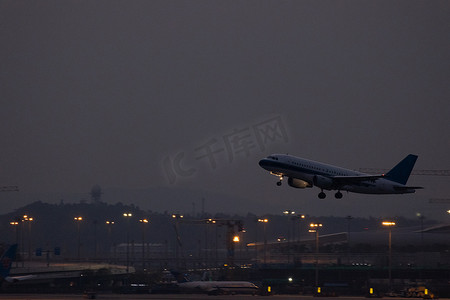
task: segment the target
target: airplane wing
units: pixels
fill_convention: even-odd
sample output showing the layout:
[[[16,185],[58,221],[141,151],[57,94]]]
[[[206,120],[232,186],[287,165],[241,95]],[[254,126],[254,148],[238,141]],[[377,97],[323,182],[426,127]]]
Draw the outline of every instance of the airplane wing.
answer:
[[[371,175],[351,176],[336,176],[330,177],[335,183],[343,185],[349,184],[353,184],[365,181],[374,181],[385,176],[386,175],[382,174],[380,175]]]

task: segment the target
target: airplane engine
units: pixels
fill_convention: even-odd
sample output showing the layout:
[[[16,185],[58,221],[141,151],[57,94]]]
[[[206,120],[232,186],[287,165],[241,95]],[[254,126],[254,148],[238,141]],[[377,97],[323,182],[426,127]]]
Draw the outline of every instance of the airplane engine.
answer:
[[[288,180],[289,187],[290,186],[296,188],[308,188],[313,187],[311,186],[313,185],[308,182],[298,179],[289,177]]]
[[[330,178],[318,175],[316,175],[313,177],[313,181],[314,185],[320,188],[329,190],[333,188],[334,183],[332,179]]]

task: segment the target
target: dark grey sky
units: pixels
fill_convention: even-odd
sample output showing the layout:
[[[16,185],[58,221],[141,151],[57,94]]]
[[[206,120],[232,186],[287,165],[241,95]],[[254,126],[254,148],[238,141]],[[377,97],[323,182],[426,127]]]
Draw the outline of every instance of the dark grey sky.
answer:
[[[2,193],[0,206],[5,212],[27,201],[46,200],[45,193],[64,198],[66,194],[87,192],[95,183],[107,188],[118,187],[130,189],[164,187],[197,190],[204,194],[212,193],[225,194],[247,201],[257,201],[256,213],[273,212],[289,208],[314,214],[349,214],[378,216],[392,214],[411,216],[418,210],[437,218],[447,217],[441,212],[450,207],[427,205],[428,198],[450,198],[449,177],[411,177],[410,183],[427,187],[414,195],[396,196],[369,196],[350,194],[338,201],[330,197],[320,203],[316,196],[318,190],[298,190],[275,186],[276,178],[268,175],[257,164],[259,159],[273,152],[288,153],[350,168],[371,167],[390,168],[410,152],[420,156],[415,169],[450,169],[450,101],[450,1],[8,1],[0,0],[0,58],[1,126],[0,185],[20,185],[21,193]],[[284,136],[258,144],[256,128],[261,124],[270,125],[273,117],[287,130]],[[180,156],[184,173],[171,183],[167,163]],[[249,149],[235,149],[227,143],[229,137],[240,138],[248,142]],[[207,143],[216,152],[213,162],[204,156]],[[215,202],[211,198],[208,208],[214,212]]]

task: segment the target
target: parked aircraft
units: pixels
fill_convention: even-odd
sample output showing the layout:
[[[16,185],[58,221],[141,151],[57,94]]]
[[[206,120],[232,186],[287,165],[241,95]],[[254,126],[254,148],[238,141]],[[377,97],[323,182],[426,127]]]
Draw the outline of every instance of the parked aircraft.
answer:
[[[192,281],[190,282],[177,283],[181,292],[198,292],[210,294],[256,294],[258,291],[258,287],[254,284],[250,282],[242,281]]]
[[[35,277],[35,275],[13,276],[9,276],[13,260],[15,259],[17,248],[17,244],[13,244],[7,249],[1,257],[0,260],[0,279],[1,281],[5,281],[11,283],[24,280],[27,280]]]
[[[323,190],[337,190],[335,197],[339,199],[343,196],[341,191],[368,194],[395,194],[414,193],[416,189],[422,189],[422,187],[410,186],[406,185],[418,156],[411,154],[407,156],[386,174],[372,175],[351,170],[290,155],[278,154],[273,154],[259,161],[259,165],[263,168],[279,178],[277,185],[280,186],[284,177],[288,177],[288,185],[297,188],[309,188],[316,186],[322,190],[317,196],[323,200],[326,196]]]
[[[206,293],[211,295],[226,294],[252,294],[254,295],[258,293],[258,287],[254,284],[250,282],[244,281],[215,281],[209,280],[211,275],[206,272],[202,275],[202,280],[196,281],[191,281],[178,272],[172,271],[171,274],[176,281],[180,292],[185,293]]]

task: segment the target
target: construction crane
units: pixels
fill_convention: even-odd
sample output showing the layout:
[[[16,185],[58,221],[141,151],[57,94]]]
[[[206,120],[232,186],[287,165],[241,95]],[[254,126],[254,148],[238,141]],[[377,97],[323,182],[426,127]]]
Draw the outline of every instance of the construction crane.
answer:
[[[19,187],[17,186],[1,186],[0,188],[0,192],[12,192],[17,191],[17,192],[19,191]]]
[[[450,176],[450,170],[413,170],[410,175],[416,175],[435,176]],[[359,171],[364,173],[375,174],[384,174],[388,172],[390,170],[386,169],[368,168],[360,168]]]

